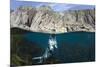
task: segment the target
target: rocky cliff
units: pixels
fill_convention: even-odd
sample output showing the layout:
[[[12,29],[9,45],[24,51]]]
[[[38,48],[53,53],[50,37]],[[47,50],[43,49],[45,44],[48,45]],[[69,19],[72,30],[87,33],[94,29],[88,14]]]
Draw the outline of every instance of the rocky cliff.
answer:
[[[54,11],[51,7],[47,6],[42,6],[37,8],[25,6],[24,7],[20,7],[15,10],[12,10],[10,16],[11,28],[14,27],[23,28],[21,29],[29,30],[35,32],[51,33],[55,33],[53,32],[60,33],[68,32],[81,31],[94,32],[95,30],[95,12],[94,8],[92,11],[92,9],[80,10],[68,10],[61,12]]]

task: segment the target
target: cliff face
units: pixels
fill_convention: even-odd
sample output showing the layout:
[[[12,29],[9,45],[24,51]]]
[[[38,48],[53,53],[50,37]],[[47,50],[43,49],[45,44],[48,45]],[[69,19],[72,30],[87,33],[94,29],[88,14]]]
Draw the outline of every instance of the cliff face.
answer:
[[[42,6],[37,8],[29,7],[20,7],[13,11],[11,11],[11,17],[10,15],[11,21],[10,19],[11,24],[11,28],[14,27],[23,28],[21,29],[29,30],[35,32],[51,33],[54,33],[54,29],[56,33],[72,32],[77,31],[83,31],[94,32],[95,30],[95,10],[73,10],[61,12],[57,12],[52,10],[49,6]]]

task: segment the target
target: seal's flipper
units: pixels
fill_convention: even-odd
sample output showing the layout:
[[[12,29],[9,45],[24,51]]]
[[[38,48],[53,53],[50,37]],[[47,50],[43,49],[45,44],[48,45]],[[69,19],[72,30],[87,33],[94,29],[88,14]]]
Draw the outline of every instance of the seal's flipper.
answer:
[[[35,57],[31,59],[35,60],[39,60],[40,61],[36,63],[43,63],[43,57],[41,56],[39,57]]]

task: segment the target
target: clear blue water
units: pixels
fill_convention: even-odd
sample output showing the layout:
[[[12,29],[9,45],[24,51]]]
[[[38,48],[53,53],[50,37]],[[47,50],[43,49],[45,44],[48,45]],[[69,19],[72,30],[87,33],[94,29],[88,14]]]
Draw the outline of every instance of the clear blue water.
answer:
[[[54,57],[58,59],[58,61],[59,59],[61,63],[74,62],[89,61],[94,61],[95,59],[95,33],[93,32],[72,32],[70,33],[56,34],[56,36],[58,48],[59,49],[55,50],[54,55]],[[28,33],[24,34],[24,38],[29,41],[37,43],[39,47],[40,47],[45,50],[48,46],[48,41],[50,34],[41,33],[37,33],[31,32],[33,33]]]

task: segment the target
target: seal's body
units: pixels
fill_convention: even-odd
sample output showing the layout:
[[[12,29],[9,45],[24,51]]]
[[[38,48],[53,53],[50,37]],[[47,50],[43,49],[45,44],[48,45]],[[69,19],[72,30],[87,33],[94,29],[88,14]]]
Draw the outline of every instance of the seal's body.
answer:
[[[49,38],[48,44],[50,45],[46,48],[46,50],[42,56],[38,57],[35,57],[31,59],[36,60],[38,59],[40,61],[37,63],[43,63],[43,61],[44,61],[49,57],[53,55],[54,49],[58,48],[57,47],[57,43],[56,39],[55,34],[51,34]]]
[[[54,48],[57,48],[57,43],[56,39],[55,34],[52,34],[49,39],[49,49],[50,51],[54,51]]]

